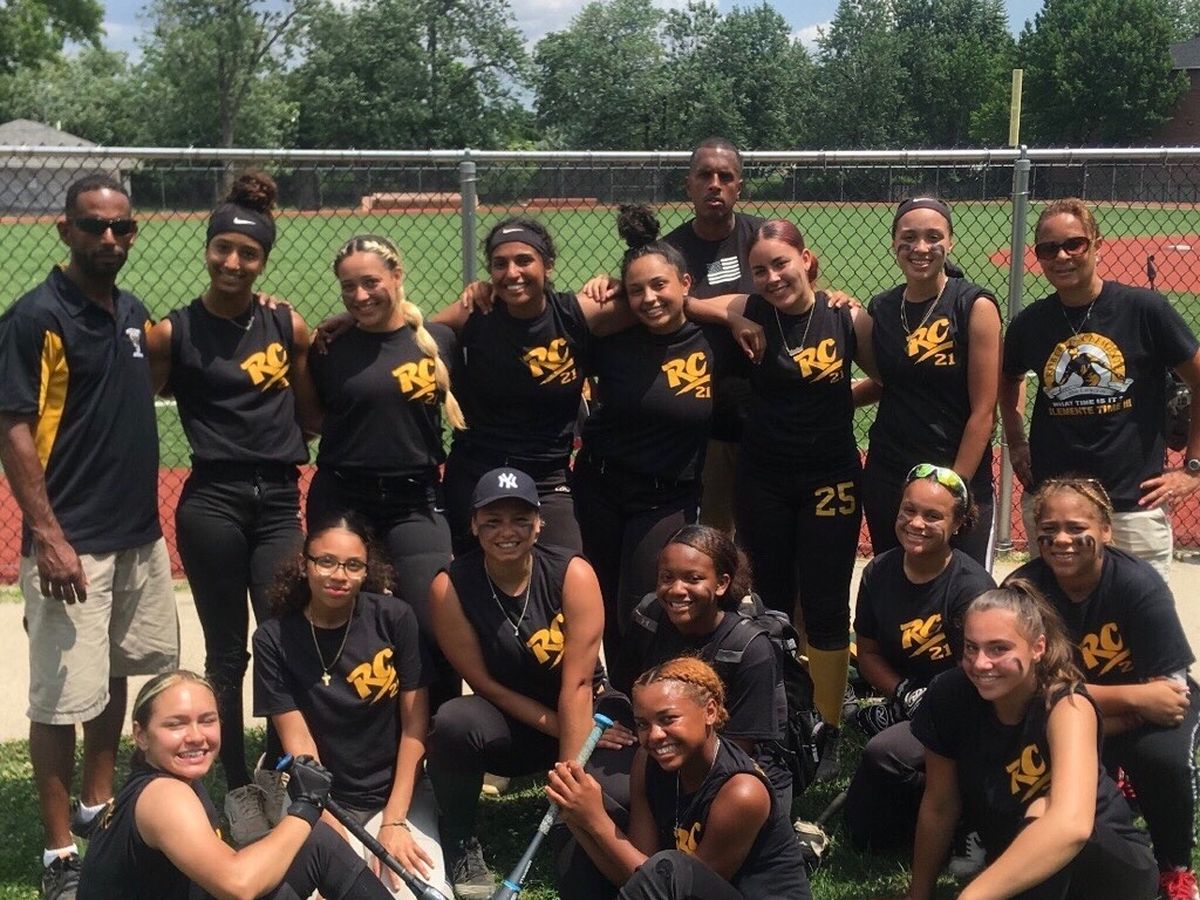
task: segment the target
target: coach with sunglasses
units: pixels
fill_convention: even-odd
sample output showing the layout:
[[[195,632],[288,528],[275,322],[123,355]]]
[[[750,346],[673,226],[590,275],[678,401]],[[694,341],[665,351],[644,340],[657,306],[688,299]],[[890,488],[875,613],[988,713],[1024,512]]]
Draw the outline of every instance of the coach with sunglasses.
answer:
[[[114,286],[137,232],[124,185],[105,175],[91,175],[72,183],[56,230],[71,254],[68,262],[6,310],[0,326],[0,459],[24,517],[20,577],[30,649],[30,752],[44,827],[42,897],[74,898],[80,864],[72,833],[86,838],[113,792],[113,767],[126,704],[126,676],[165,672],[177,667],[178,629],[168,558],[159,523],[157,503],[158,443],[146,346],[147,311],[137,297]],[[84,730],[84,769],[80,801],[72,816],[68,804],[74,766],[75,726],[81,722]]]
[[[1096,268],[1102,240],[1093,214],[1081,200],[1070,198],[1050,203],[1040,214],[1035,231],[1035,256],[1055,292],[1025,309],[1013,320],[1005,339],[1000,406],[1014,471],[1026,489],[1023,517],[1027,534],[1033,535],[1030,492],[1046,479],[1072,473],[1093,476],[1109,491],[1115,511],[1112,524],[1112,544],[1147,561],[1166,579],[1173,552],[1170,507],[1200,487],[1200,415],[1191,416],[1184,466],[1165,471],[1165,405],[1169,369],[1175,371],[1195,394],[1200,388],[1200,343],[1167,298],[1152,291],[1102,279]],[[1028,371],[1036,374],[1038,386],[1027,443],[1023,426],[1023,382]]]

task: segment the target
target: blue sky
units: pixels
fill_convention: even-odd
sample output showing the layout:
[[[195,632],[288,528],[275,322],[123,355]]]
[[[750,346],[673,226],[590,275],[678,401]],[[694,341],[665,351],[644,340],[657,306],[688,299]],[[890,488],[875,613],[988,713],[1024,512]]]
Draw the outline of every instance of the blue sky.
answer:
[[[566,27],[572,17],[584,4],[584,0],[509,0],[518,22],[531,44],[546,33]],[[142,26],[139,16],[144,0],[106,0],[105,26],[108,36],[106,43],[110,48],[136,53],[136,40]],[[837,5],[837,0],[775,0],[772,4],[791,24],[795,33],[811,46],[819,28],[831,20]],[[1006,0],[1011,30],[1018,34],[1026,20],[1032,18],[1041,5],[1041,0]],[[720,10],[727,11],[735,6],[755,5],[753,0],[719,0]],[[685,0],[656,0],[661,6],[682,5]]]

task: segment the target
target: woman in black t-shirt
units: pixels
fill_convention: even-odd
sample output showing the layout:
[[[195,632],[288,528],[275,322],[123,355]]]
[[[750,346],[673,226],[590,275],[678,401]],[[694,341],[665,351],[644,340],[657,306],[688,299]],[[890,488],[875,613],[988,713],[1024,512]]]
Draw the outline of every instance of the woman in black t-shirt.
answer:
[[[435,646],[428,615],[428,590],[434,576],[451,559],[451,537],[443,506],[439,466],[445,461],[441,410],[451,427],[462,429],[466,424],[450,388],[448,364],[458,354],[453,333],[443,325],[425,326],[421,312],[405,295],[403,262],[395,245],[385,237],[370,234],[353,237],[338,250],[333,266],[345,305],[356,326],[311,359],[312,376],[323,413],[317,468],[306,502],[309,527],[339,511],[354,510],[367,518],[372,530],[383,542],[396,577],[396,593],[413,606],[426,644]],[[438,676],[431,688],[431,708],[462,690],[457,676],[437,653]]]
[[[759,227],[750,248],[750,268],[758,293],[736,298],[724,309],[727,316],[741,316],[762,327],[766,349],[750,374],[751,398],[738,458],[735,504],[738,540],[749,556],[757,589],[766,605],[790,615],[801,609],[816,707],[825,725],[818,739],[823,752],[817,780],[826,780],[836,775],[838,730],[847,680],[849,653],[849,592],[862,516],[858,493],[861,462],[853,430],[852,361],[874,375],[870,316],[860,308],[835,307],[826,293],[813,288],[820,264],[794,224],[774,219]]]
[[[591,414],[583,425],[582,444],[572,474],[584,551],[597,572],[605,602],[605,650],[607,659],[616,659],[633,610],[642,596],[654,587],[659,552],[669,536],[697,518],[704,450],[712,408],[713,352],[699,327],[685,319],[684,305],[691,282],[681,255],[673,246],[657,240],[658,221],[646,206],[622,206],[616,227],[630,248],[623,257],[621,275],[624,295],[637,323],[631,328],[594,342],[586,369],[594,388]]]
[[[263,172],[247,171],[235,181],[225,202],[210,215],[204,261],[211,281],[206,291],[188,306],[174,311],[148,332],[148,344],[156,389],[174,396],[192,455],[192,468],[175,512],[178,548],[205,637],[205,671],[217,691],[223,729],[221,760],[231,790],[226,801],[234,842],[241,844],[261,833],[267,824],[255,813],[243,738],[242,685],[249,658],[246,651],[249,623],[247,593],[256,621],[266,617],[267,595],[278,566],[300,546],[298,467],[309,459],[301,427],[312,428],[316,403],[307,370],[309,337],[303,318],[287,306],[271,309],[259,304],[253,286],[264,270],[277,235],[271,210],[277,193],[274,181]]]
[[[956,535],[954,545],[988,568],[991,564],[993,507],[992,436],[995,420],[1001,349],[1001,319],[997,301],[989,290],[971,283],[946,259],[954,244],[950,207],[935,198],[919,197],[901,202],[892,221],[892,249],[906,282],[873,298],[869,307],[873,321],[872,340],[881,386],[875,389],[880,401],[870,432],[869,450],[862,478],[862,500],[875,556],[897,546],[894,526],[906,471],[921,461],[953,468],[969,484],[978,509],[978,527]],[[858,391],[860,402],[869,395]]]
[[[255,712],[273,723],[285,752],[317,758],[333,773],[332,796],[353,814],[405,866],[442,891],[449,892],[437,831],[436,810],[432,790],[422,770],[429,722],[429,666],[413,611],[405,600],[387,595],[392,573],[371,540],[365,521],[351,512],[317,522],[309,532],[301,555],[277,579],[271,604],[272,616],[253,635]],[[379,862],[332,818],[329,823],[379,872]],[[389,870],[380,875],[398,897],[410,897],[410,893]]]
[[[1011,576],[1028,578],[1040,588],[1063,617],[1091,694],[1105,714],[1104,763],[1111,773],[1122,771],[1149,829],[1162,877],[1161,892],[1170,899],[1195,897],[1197,885],[1191,862],[1195,841],[1196,796],[1194,786],[1197,734],[1200,723],[1200,689],[1187,672],[1194,659],[1168,586],[1148,563],[1111,546],[1113,508],[1105,489],[1096,479],[1067,478],[1045,480],[1033,501],[1040,555]]]
[[[687,525],[672,536],[659,553],[655,605],[639,604],[618,656],[611,665],[617,689],[628,692],[639,673],[681,655],[696,655],[712,665],[725,684],[728,718],[721,735],[752,756],[768,776],[784,810],[791,809],[793,789],[791,772],[775,750],[782,737],[782,720],[787,710],[782,680],[768,634],[760,633],[748,642],[735,661],[717,656],[742,617],[734,611],[751,590],[749,566],[731,539],[722,530],[702,525]]]
[[[1119,791],[1100,765],[1101,715],[1086,691],[1061,619],[1030,583],[1020,580],[977,597],[965,611],[963,665],[934,678],[913,719],[913,732],[926,748],[926,785],[919,815],[909,900],[929,900],[961,812],[979,826],[988,866],[958,895],[961,900],[1002,897],[1090,900],[1099,897],[1148,900],[1156,895],[1156,868],[1144,834],[1132,826],[1132,814]]]
[[[924,781],[924,748],[912,735],[910,722],[930,681],[939,673],[954,668],[961,655],[962,613],[970,601],[996,584],[982,566],[950,543],[955,534],[970,528],[975,510],[966,484],[953,469],[920,463],[909,472],[894,529],[901,546],[873,558],[862,572],[854,624],[860,673],[887,701],[859,708],[855,721],[870,739],[848,791],[846,822],[855,844],[878,849],[910,843]]]
[[[538,485],[530,475],[511,467],[486,472],[474,487],[471,526],[480,546],[456,558],[433,582],[430,601],[433,626],[441,649],[474,693],[444,702],[433,719],[428,767],[441,815],[441,832],[455,893],[461,898],[489,898],[496,887],[476,835],[476,816],[484,772],[513,777],[543,770],[558,760],[574,759],[591,729],[594,705],[606,692],[606,675],[598,657],[605,613],[598,582],[590,565],[573,550],[537,543],[542,526]],[[612,757],[634,741],[627,729],[615,728],[593,756],[591,766],[613,776],[607,791],[619,803],[628,795],[627,772]]]
[[[260,840],[237,852],[221,839],[216,812],[203,783],[219,748],[221,732],[214,689],[204,678],[182,669],[155,676],[142,687],[133,705],[133,739],[136,745],[130,777],[98,821],[98,828],[90,840],[77,894],[79,900],[187,900],[200,896],[250,896],[282,900],[302,900],[317,891],[328,900],[387,900],[390,896],[382,884],[319,817],[331,783],[329,773],[307,758],[294,761],[289,788],[292,801],[276,826]]]
[[[810,895],[801,850],[790,823],[789,812],[779,803],[764,772],[734,743],[718,735],[727,718],[722,681],[711,667],[694,657],[680,657],[646,671],[635,682],[633,697],[635,721],[641,747],[633,764],[629,828],[621,830],[605,812],[597,782],[574,762],[559,762],[550,773],[547,794],[561,808],[563,820],[614,887],[613,894],[625,900],[742,900],[806,900]]]

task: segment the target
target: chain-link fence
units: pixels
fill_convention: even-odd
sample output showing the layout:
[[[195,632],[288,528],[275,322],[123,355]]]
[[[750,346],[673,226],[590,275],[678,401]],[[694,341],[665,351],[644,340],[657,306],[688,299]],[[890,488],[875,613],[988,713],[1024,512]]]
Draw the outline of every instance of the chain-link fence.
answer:
[[[286,298],[312,325],[339,309],[341,302],[331,268],[333,250],[353,233],[382,232],[397,242],[406,257],[407,294],[428,312],[450,301],[478,270],[479,240],[491,224],[513,213],[534,215],[549,225],[559,249],[554,279],[560,289],[578,288],[592,274],[615,269],[623,249],[614,227],[617,204],[637,201],[657,207],[664,232],[691,217],[683,190],[687,153],[593,153],[233,151],[112,148],[0,147],[0,259],[1,309],[42,279],[67,254],[52,228],[69,182],[94,170],[118,172],[130,188],[140,229],[120,283],[143,298],[156,318],[191,301],[207,284],[203,258],[205,220],[233,171],[251,164],[272,172],[280,188],[279,238],[258,288]],[[1029,225],[1043,201],[1072,194],[1092,203],[1106,239],[1100,265],[1104,276],[1146,286],[1152,262],[1155,287],[1169,296],[1192,326],[1200,331],[1200,149],[1126,150],[913,152],[747,153],[741,210],[796,221],[820,259],[823,283],[866,299],[901,280],[890,250],[890,217],[900,198],[934,193],[954,205],[955,259],[972,280],[992,288],[1011,309],[1050,290],[1033,263]],[[161,450],[160,505],[173,556],[174,508],[189,465],[188,449],[172,403],[158,402]],[[0,479],[0,580],[13,580],[19,545],[19,513],[4,479]],[[1178,547],[1200,547],[1200,512],[1190,503],[1175,511]],[[1019,514],[1004,521],[1018,550],[1025,545]],[[855,427],[864,449],[872,412],[862,411]],[[1017,510],[1020,486],[1006,508]]]

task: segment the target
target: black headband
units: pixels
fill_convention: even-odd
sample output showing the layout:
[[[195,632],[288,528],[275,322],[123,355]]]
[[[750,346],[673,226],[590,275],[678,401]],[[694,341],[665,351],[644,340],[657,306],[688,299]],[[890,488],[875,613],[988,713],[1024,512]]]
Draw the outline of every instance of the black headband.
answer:
[[[231,232],[245,235],[262,245],[264,255],[269,254],[276,237],[276,227],[272,218],[259,212],[231,203],[225,203],[218,207],[210,217],[206,237],[206,245],[218,234]]]
[[[545,262],[549,255],[549,250],[544,236],[525,225],[515,223],[497,228],[489,237],[487,242],[486,251],[489,257],[499,245],[512,242],[519,242],[527,244],[535,249]]]
[[[894,233],[899,220],[910,211],[917,209],[928,209],[936,211],[946,219],[948,225],[952,231],[952,218],[949,206],[936,198],[930,197],[916,197],[903,201],[899,206],[893,218],[892,229]]]

